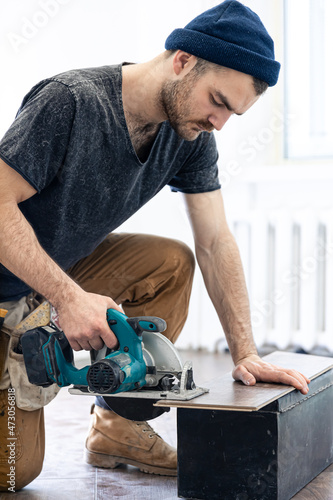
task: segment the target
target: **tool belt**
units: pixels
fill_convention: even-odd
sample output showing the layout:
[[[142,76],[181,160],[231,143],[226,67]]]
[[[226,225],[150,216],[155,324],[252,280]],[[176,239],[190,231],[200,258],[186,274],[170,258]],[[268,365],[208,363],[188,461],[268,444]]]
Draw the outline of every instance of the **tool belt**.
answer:
[[[50,386],[45,388],[31,384],[28,379],[22,353],[17,352],[17,348],[21,335],[26,331],[39,326],[44,326],[49,324],[51,315],[51,305],[47,302],[39,298],[33,293],[17,301],[7,302],[0,304],[0,307],[8,310],[1,328],[0,335],[0,390],[11,388],[15,389],[16,406],[21,409],[27,411],[34,411],[44,406],[54,399],[60,389],[55,383]]]

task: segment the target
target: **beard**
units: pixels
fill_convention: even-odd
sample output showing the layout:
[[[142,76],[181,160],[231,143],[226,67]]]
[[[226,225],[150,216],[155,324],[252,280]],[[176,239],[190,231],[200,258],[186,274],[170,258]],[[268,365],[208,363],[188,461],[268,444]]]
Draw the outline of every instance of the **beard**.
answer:
[[[195,83],[198,79],[197,75],[189,73],[183,80],[175,82],[165,82],[162,87],[159,96],[159,105],[163,110],[171,126],[180,137],[188,141],[194,141],[204,129],[210,133],[214,128],[208,120],[203,120],[195,117],[194,107],[192,103],[192,97]]]

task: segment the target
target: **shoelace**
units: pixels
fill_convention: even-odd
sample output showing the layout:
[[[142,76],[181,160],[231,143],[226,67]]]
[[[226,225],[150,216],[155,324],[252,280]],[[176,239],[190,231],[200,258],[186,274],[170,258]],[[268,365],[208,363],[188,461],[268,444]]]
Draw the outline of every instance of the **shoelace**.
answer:
[[[160,437],[158,433],[154,431],[152,427],[146,422],[145,421],[139,422],[140,421],[134,423],[139,427],[142,427],[142,432],[147,433],[145,432],[149,432],[151,433],[147,436],[150,438],[152,438],[156,435],[158,437]]]

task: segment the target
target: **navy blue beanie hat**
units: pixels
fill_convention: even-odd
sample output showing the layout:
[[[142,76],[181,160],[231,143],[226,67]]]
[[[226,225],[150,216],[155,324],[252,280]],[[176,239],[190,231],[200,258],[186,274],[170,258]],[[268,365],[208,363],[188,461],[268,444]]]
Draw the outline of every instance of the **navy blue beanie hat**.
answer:
[[[280,68],[280,64],[275,60],[274,51],[274,43],[257,14],[236,0],[227,0],[217,6],[206,11],[194,19],[182,29],[175,29],[166,40],[165,46],[166,50],[181,50],[206,60],[253,76],[266,82],[270,87],[277,83]]]

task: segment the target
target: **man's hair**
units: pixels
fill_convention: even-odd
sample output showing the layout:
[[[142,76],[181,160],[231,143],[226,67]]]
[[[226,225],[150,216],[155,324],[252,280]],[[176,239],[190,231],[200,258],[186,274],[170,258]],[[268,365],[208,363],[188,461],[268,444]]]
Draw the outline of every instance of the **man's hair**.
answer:
[[[204,59],[197,57],[197,62],[193,68],[193,75],[200,77],[204,75],[208,70],[223,71],[224,67],[208,61]],[[257,96],[261,96],[268,88],[268,83],[261,80],[253,76],[252,75],[254,88]],[[174,50],[170,51],[165,51],[170,54],[167,55],[171,56],[173,55],[178,51]]]
[[[253,76],[253,83],[255,90],[257,96],[261,96],[267,89],[269,85],[268,84],[268,83]]]

